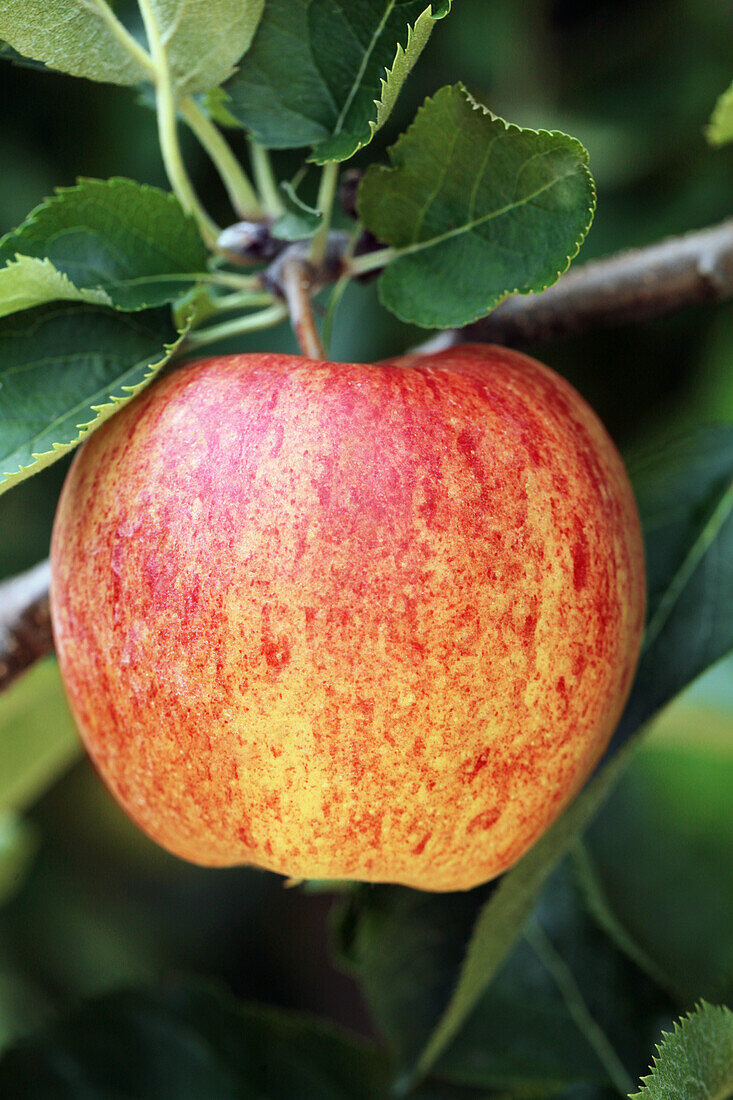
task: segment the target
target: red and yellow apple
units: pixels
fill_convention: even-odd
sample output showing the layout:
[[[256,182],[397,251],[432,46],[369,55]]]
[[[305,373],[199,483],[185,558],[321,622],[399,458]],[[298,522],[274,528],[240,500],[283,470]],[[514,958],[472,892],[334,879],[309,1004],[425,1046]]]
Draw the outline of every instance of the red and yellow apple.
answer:
[[[621,460],[597,417],[568,383],[525,355],[495,347],[466,346],[432,355],[410,356],[374,365],[314,362],[275,353],[229,356],[188,365],[150,387],[91,437],[77,456],[62,493],[52,541],[52,608],[58,656],[72,709],[96,767],[127,812],[157,842],[183,858],[206,865],[251,864],[295,877],[363,879],[444,891],[472,887],[508,868],[548,828],[597,763],[619,718],[637,663],[644,609],[643,554],[636,507]]]

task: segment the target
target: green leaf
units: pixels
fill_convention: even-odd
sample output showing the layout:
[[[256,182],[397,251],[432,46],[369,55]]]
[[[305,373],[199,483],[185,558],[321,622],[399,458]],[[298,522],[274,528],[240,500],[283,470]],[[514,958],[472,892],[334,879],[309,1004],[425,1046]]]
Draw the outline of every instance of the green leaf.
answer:
[[[237,61],[249,48],[264,10],[264,0],[149,0],[149,5],[164,44],[175,92],[179,97],[208,91],[231,76]]]
[[[706,133],[709,143],[718,146],[733,140],[733,82],[728,89],[719,97],[710,120]]]
[[[18,66],[31,69],[38,71],[48,71],[47,66],[40,62],[24,56],[19,53],[6,43],[0,42],[0,59],[9,61]]]
[[[623,1064],[636,1076],[644,1069],[660,1013],[669,1011],[669,1000],[612,944],[586,912],[567,860],[552,876],[535,908],[531,934],[520,937],[457,1037],[433,1069],[437,1078],[481,1089],[506,1089],[510,1095],[555,1095],[559,1088],[583,1083],[606,1087],[621,1082],[630,1089]],[[450,990],[476,914],[491,887],[467,893],[435,896],[395,887],[363,887],[340,906],[336,928],[340,961],[358,980],[373,1019],[392,1049],[398,1066],[411,1065]]]
[[[52,3],[47,0],[0,0],[0,38],[26,57],[73,75],[97,81],[131,85],[149,78],[149,71],[135,53],[133,40],[106,0],[58,0]]]
[[[322,214],[299,199],[291,183],[286,181],[280,184],[279,190],[284,212],[273,224],[271,228],[271,234],[277,238],[289,241],[301,240],[313,236],[318,229],[322,221]]]
[[[106,0],[0,0],[0,37],[22,55],[69,74],[98,81],[127,85],[155,80],[155,67],[144,45],[128,28],[113,9],[118,6]],[[178,96],[207,91],[230,76],[237,61],[250,45],[264,7],[264,0],[146,0],[146,6],[163,42],[174,89]]]
[[[357,978],[371,1014],[389,1044],[400,1067],[409,1064],[418,1055],[442,1008],[448,1001],[481,903],[491,891],[491,886],[464,893],[435,895],[395,886],[360,886],[337,908],[335,925],[338,962]]]
[[[228,96],[222,87],[218,86],[211,89],[203,98],[203,103],[208,114],[219,126],[227,128],[241,129],[241,124],[228,109]]]
[[[400,88],[428,38],[434,23],[449,13],[451,0],[428,4],[423,0],[270,0],[250,50],[226,89],[229,96],[228,109],[262,145],[271,148],[312,146],[312,159],[318,163],[346,160],[370,141],[378,128],[386,121]]]
[[[7,317],[0,321],[0,493],[44,468],[78,445],[84,438],[143,388],[172,356],[182,337],[175,332],[168,308],[128,314],[75,303],[54,303]]]
[[[665,711],[642,746],[634,762],[590,828],[579,856],[580,873],[600,923],[623,949],[686,1005],[701,997],[719,1000],[733,994],[733,817],[730,812],[730,793],[733,788],[733,714],[681,701]]]
[[[647,550],[650,590],[648,627],[636,680],[616,738],[616,751],[556,823],[502,880],[479,914],[452,997],[417,1063],[417,1072],[425,1074],[454,1039],[509,952],[552,868],[588,825],[622,773],[636,744],[633,736],[658,708],[733,646],[733,490],[733,427],[702,430],[637,464],[635,480]]]
[[[12,265],[0,273],[0,310],[4,311],[2,297],[4,290],[6,302],[19,310],[52,298],[77,298],[126,310],[141,310],[171,302],[183,294],[207,268],[207,252],[192,218],[185,214],[174,195],[130,180],[118,178],[105,181],[85,179],[73,187],[59,190],[55,196],[34,209],[23,224],[0,240],[0,262]],[[47,263],[33,265],[28,259],[13,267],[17,254]]]
[[[428,327],[464,326],[489,312],[510,294],[542,291],[557,280],[577,253],[589,229],[595,206],[595,192],[586,151],[578,141],[561,133],[524,129],[505,123],[475,102],[461,85],[443,88],[424,104],[412,125],[389,150],[391,167],[370,166],[361,184],[358,211],[367,228],[397,253],[380,276],[379,291],[382,303],[402,320]]]
[[[55,659],[49,658],[37,663],[0,695],[0,813],[23,810],[34,802],[81,754],[81,744],[69,712]]]
[[[0,905],[9,899],[17,890],[31,864],[37,848],[37,839],[31,827],[12,815],[2,815],[0,819]]]
[[[85,290],[80,290],[61,272],[54,267],[50,260],[18,255],[15,260],[8,262],[5,267],[0,269],[0,317],[31,308],[37,305],[56,300],[84,301],[101,305],[112,305],[111,300],[105,291],[100,288]]]
[[[424,10],[413,25],[409,26],[406,46],[398,45],[394,61],[380,82],[380,96],[375,100],[376,110],[376,122],[370,121],[371,137],[383,126],[389,117],[396,102],[402,87],[428,41],[435,22],[449,13],[452,2],[448,1],[442,4],[434,3],[431,7]]]
[[[370,1045],[352,1034],[316,1020],[273,1009],[241,1006],[229,997],[193,983],[183,985],[119,992],[86,1003],[67,1020],[18,1045],[0,1061],[0,1092],[5,1100],[65,1100],[97,1100],[104,1096],[130,1096],[140,1100],[180,1097],[189,1100],[293,1100],[377,1100],[388,1095],[385,1059]]]
[[[455,1038],[504,962],[523,927],[550,872],[589,823],[627,764],[632,744],[615,755],[551,828],[498,884],[494,893],[479,911],[452,995],[416,1063],[407,1076],[426,1074]]]
[[[694,431],[633,460],[629,468],[644,526],[648,587],[647,624],[642,658],[631,695],[613,742],[617,746],[693,680],[733,648],[733,424]]]
[[[725,1006],[712,1006],[703,1001],[695,1010],[675,1023],[673,1033],[663,1033],[663,1041],[658,1047],[651,1074],[642,1079],[642,1088],[631,1100],[727,1100],[733,1093],[733,1012]]]
[[[567,859],[551,876],[534,910],[532,919],[459,1035],[436,1066],[436,1073],[457,1082],[488,1088],[505,1088],[511,1092],[548,1086],[613,1085],[625,1095],[645,1065],[661,1016],[670,1010],[670,1001],[602,933],[586,911]]]

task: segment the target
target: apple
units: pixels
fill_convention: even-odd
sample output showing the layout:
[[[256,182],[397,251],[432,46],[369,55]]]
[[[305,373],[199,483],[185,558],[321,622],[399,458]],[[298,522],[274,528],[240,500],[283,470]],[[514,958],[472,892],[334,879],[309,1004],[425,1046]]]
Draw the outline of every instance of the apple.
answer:
[[[470,888],[507,869],[547,829],[596,765],[619,718],[637,663],[644,612],[643,550],[636,507],[620,457],[596,416],[572,387],[545,366],[510,349],[475,345],[369,365],[317,362],[280,354],[233,355],[189,364],[152,385],[91,437],[73,463],[60,500],[52,541],[52,615],[62,676],[80,732],[103,778],[131,817],[162,846],[189,861],[212,866],[251,864],[297,878],[343,878],[398,883],[436,892]]]

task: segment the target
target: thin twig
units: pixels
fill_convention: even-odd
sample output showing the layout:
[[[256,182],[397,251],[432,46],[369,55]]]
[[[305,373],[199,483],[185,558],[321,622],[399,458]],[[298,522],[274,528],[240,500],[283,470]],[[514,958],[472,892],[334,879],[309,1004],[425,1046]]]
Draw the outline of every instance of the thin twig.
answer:
[[[196,330],[186,336],[181,349],[184,354],[194,349],[198,349],[225,339],[273,327],[286,319],[288,315],[286,304],[277,301],[274,304],[260,311],[239,316],[229,321]]]
[[[39,659],[54,650],[49,608],[48,589],[50,577],[50,564],[46,561],[24,573],[0,583],[0,690],[7,688],[14,679]]]
[[[311,297],[313,277],[310,265],[296,256],[292,256],[283,263],[281,271],[282,288],[290,315],[293,328],[303,355],[308,358],[316,360],[324,360],[324,349],[314,320]]]
[[[514,346],[545,341],[602,327],[634,323],[671,313],[690,305],[733,298],[733,223],[733,219],[712,227],[575,267],[545,292],[536,295],[516,296],[507,300],[485,318],[454,335],[455,342],[480,338]]]
[[[311,263],[315,269],[319,269],[323,264],[328,248],[328,240],[340,166],[337,162],[329,162],[323,166],[317,201],[317,207],[322,217],[322,223],[312,240],[309,257]]]

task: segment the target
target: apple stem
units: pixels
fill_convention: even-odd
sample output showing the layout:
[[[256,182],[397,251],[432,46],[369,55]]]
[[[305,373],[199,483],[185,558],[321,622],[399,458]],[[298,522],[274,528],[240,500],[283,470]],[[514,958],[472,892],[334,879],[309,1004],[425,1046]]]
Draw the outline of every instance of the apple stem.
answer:
[[[733,298],[733,218],[719,224],[635,250],[617,254],[577,267],[541,295],[517,295],[504,302],[484,320],[461,331],[449,330],[438,337],[440,349],[467,339],[482,339],[514,344],[553,339],[566,333],[593,330],[609,323],[625,323],[662,315],[699,302],[723,301]],[[0,691],[16,676],[53,648],[49,625],[43,626],[47,596],[27,580],[32,573],[0,583]],[[310,305],[310,294],[315,278],[299,241],[259,274],[249,276],[216,270],[201,273],[201,280],[240,290],[256,291],[270,287],[275,295],[285,295],[283,268],[295,258],[305,265],[309,280],[307,293],[295,288],[298,298],[296,310],[305,308],[315,340],[304,347],[303,317],[299,337],[305,354],[319,359],[321,351]],[[282,323],[294,302],[278,302],[263,310],[191,333],[186,339],[184,351]],[[330,231],[325,262],[318,274],[318,286],[337,281],[339,293],[355,273],[353,264],[359,261],[360,274],[379,266],[374,258],[350,261],[354,243],[346,233]],[[425,353],[438,350],[433,340],[417,349]],[[392,250],[370,254],[383,262]]]
[[[322,342],[315,323],[312,306],[311,291],[313,280],[313,270],[308,262],[292,255],[283,263],[281,273],[282,290],[288,307],[293,328],[303,355],[308,359],[323,360],[325,356]]]

